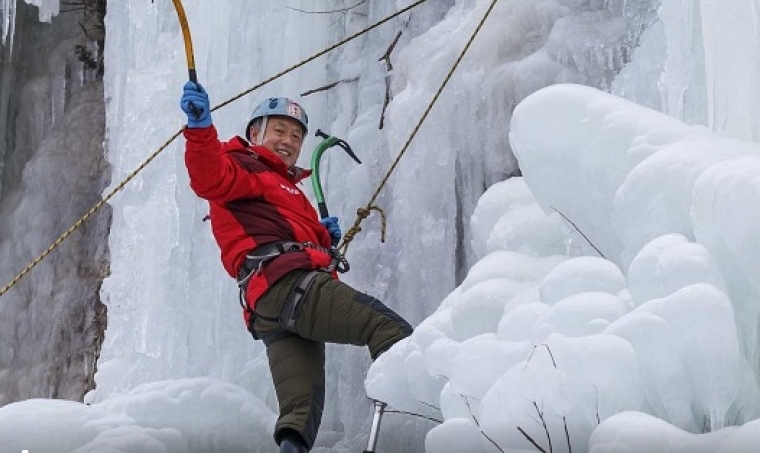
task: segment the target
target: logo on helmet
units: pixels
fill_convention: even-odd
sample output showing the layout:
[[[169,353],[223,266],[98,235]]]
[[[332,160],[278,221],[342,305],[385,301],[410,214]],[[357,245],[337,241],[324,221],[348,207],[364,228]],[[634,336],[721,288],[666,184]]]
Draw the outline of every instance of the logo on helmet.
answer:
[[[287,112],[289,116],[300,119],[302,115],[302,111],[300,106],[297,104],[293,102],[289,102],[287,108]]]
[[[275,109],[277,107],[278,103],[278,99],[276,98],[270,98],[269,101],[269,106],[267,106],[271,109]]]

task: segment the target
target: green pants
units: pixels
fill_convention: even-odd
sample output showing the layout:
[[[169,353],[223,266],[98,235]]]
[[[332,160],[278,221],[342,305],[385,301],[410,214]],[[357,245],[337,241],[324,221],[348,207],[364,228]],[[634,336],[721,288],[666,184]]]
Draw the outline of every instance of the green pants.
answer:
[[[412,327],[402,318],[378,300],[334,279],[327,273],[319,272],[310,288],[297,306],[294,317],[295,323],[293,329],[286,329],[280,319],[285,303],[292,289],[308,271],[298,270],[290,273],[277,282],[257,301],[253,326],[256,335],[265,342],[272,377],[279,403],[280,414],[274,433],[275,441],[279,444],[283,429],[292,429],[301,435],[310,450],[313,446],[321,421],[324,404],[325,382],[325,342],[367,346],[373,360],[398,341],[412,334]]]

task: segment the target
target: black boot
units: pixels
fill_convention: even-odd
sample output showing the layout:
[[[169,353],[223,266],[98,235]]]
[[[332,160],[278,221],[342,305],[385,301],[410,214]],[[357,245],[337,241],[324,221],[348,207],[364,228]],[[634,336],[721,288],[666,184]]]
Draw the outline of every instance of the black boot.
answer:
[[[297,432],[287,429],[283,433],[280,445],[280,453],[308,453],[308,450],[303,442],[302,438]]]

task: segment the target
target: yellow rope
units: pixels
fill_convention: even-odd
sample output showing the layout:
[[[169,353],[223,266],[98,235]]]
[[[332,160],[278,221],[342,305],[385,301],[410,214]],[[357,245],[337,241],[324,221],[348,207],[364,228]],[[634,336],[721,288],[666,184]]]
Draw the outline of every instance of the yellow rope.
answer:
[[[359,221],[354,223],[354,225],[343,235],[343,244],[347,244],[351,242],[357,234],[361,231],[360,222],[367,218],[371,213],[372,210],[378,211],[381,216],[381,242],[385,243],[386,225],[386,218],[384,210],[381,208],[373,205],[366,208],[357,208],[357,214]]]
[[[492,11],[495,5],[498,0],[492,0],[490,5],[444,80],[413,130],[410,136],[404,145],[383,179],[373,194],[365,207],[357,209],[357,217],[353,224],[345,235],[339,247],[341,253],[345,255],[350,243],[361,230],[360,224],[369,214],[371,210],[377,210],[381,212],[382,216],[382,238],[384,242],[385,230],[385,216],[381,209],[373,206],[380,192],[387,183],[391,175],[394,171],[435,104],[450,80]]]
[[[28,265],[9,283],[0,290],[0,298],[4,294],[45,258],[99,209],[104,205],[118,192],[153,160],[181,134],[182,130],[176,133],[168,140],[156,151],[143,162],[140,166],[127,176],[127,178],[120,183],[61,235],[41,254]]]
[[[354,39],[364,34],[423,3],[428,0],[419,0],[414,3],[385,18],[365,29],[352,35],[299,63],[288,68],[253,87],[223,102],[217,106],[211,109],[212,112],[242,97],[280,77],[324,55]]]
[[[177,138],[181,135],[184,127],[173,135],[120,183],[52,243],[45,251],[32,261],[16,276],[0,290],[0,298],[6,293],[75,231],[88,219],[104,205],[129,182]],[[318,58],[360,36],[365,34],[383,24],[423,3],[429,0],[419,0],[414,3],[327,48],[263,81],[238,95],[212,108],[211,111],[215,111],[298,68]],[[188,55],[188,65],[195,64],[191,59],[191,50],[186,47],[186,51]]]

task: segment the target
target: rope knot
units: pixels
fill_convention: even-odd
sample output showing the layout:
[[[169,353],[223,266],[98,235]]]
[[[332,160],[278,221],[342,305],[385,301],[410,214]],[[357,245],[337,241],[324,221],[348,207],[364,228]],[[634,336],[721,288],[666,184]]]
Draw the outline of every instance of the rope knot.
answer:
[[[357,209],[357,217],[351,228],[344,234],[342,242],[340,246],[342,253],[346,252],[349,244],[361,230],[360,223],[371,214],[371,211],[376,211],[380,213],[381,217],[381,242],[385,242],[386,227],[387,223],[385,214],[383,209],[373,205],[362,208],[361,207]]]
[[[357,209],[357,216],[362,220],[366,219],[371,213],[371,206],[370,209],[360,207],[360,208]]]

